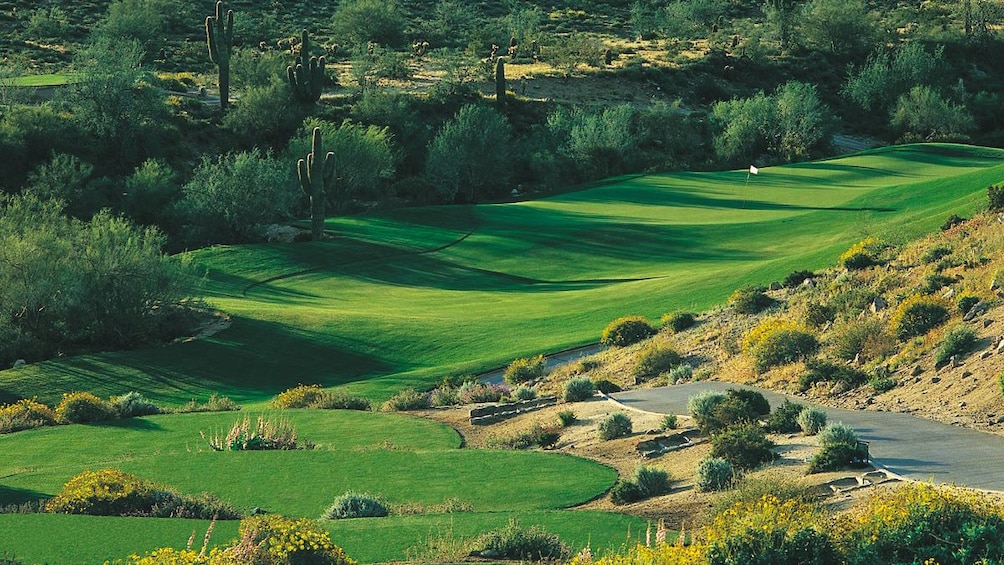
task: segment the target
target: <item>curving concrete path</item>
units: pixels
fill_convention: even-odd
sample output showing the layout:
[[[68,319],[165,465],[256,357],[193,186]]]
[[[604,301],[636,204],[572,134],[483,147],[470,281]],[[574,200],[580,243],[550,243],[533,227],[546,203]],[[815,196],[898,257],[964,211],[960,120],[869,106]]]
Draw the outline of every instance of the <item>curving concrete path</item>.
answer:
[[[875,464],[909,479],[938,483],[948,483],[987,490],[1004,491],[1004,437],[923,419],[907,414],[885,412],[838,409],[813,404],[826,412],[829,422],[842,422],[856,431],[862,439],[870,443],[870,454]],[[609,395],[626,408],[658,413],[687,414],[687,402],[689,397],[706,390],[723,391],[729,388],[744,388],[762,392],[774,408],[787,396],[760,388],[723,382],[704,381],[650,389],[633,390]],[[786,397],[804,405],[812,404],[800,398]]]

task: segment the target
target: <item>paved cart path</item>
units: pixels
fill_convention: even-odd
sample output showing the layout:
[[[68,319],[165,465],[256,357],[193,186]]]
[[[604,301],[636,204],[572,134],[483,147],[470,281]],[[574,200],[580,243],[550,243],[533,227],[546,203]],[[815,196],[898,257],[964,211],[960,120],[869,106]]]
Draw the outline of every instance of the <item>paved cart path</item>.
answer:
[[[899,413],[839,409],[815,405],[826,412],[829,422],[842,422],[855,430],[862,439],[870,443],[870,453],[874,462],[905,478],[938,483],[948,483],[989,490],[1004,491],[1004,437],[960,427],[948,425]],[[746,388],[761,392],[775,408],[786,396],[764,389],[731,383],[709,381],[622,392],[611,395],[613,399],[628,408],[659,413],[687,414],[687,402],[689,397],[706,390],[723,391],[729,388]],[[813,404],[799,398],[787,397],[802,404]]]

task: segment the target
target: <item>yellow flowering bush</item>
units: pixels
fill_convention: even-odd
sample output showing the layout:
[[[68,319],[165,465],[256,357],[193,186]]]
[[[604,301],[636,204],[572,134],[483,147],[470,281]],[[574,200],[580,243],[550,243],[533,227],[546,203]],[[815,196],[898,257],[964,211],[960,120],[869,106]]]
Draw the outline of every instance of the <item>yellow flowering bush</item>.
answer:
[[[998,559],[1004,554],[1004,508],[985,495],[952,487],[915,483],[906,485],[891,493],[873,499],[861,509],[843,517],[839,528],[841,545],[847,562],[851,564],[880,563],[923,563],[929,560],[943,564],[956,563],[977,563],[988,556]]]
[[[314,406],[324,398],[326,392],[318,385],[301,385],[295,387],[279,393],[271,402],[271,408],[278,409],[308,408]]]
[[[898,306],[891,319],[890,324],[898,339],[905,340],[926,334],[935,327],[949,320],[949,310],[942,302],[934,298],[917,294],[913,294],[907,298]]]
[[[839,257],[838,261],[841,265],[850,270],[860,269],[876,264],[875,254],[880,250],[881,246],[877,240],[873,237],[869,236],[853,245]]]
[[[52,408],[33,399],[23,399],[14,403],[0,406],[0,434],[7,433],[44,426],[54,425],[56,421],[56,415]]]
[[[752,357],[756,369],[761,372],[776,366],[794,362],[812,355],[818,350],[819,342],[813,334],[796,324],[777,318],[772,318],[763,321],[748,333],[744,341],[744,350]]]
[[[89,392],[73,392],[64,394],[61,401],[55,410],[57,421],[64,424],[96,422],[118,418],[118,413],[115,407],[109,402],[104,400]]]
[[[277,515],[267,515],[248,518],[241,521],[240,532],[241,538],[250,537],[259,546],[266,563],[277,565],[355,565],[355,561],[349,558],[342,549],[333,543],[328,532],[315,521],[304,518],[295,519]]]
[[[179,550],[172,548],[159,548],[144,556],[132,555],[127,562],[130,565],[243,565],[231,552],[214,548],[207,552],[190,549]]]
[[[133,475],[116,470],[106,469],[104,470],[83,472],[72,478],[65,484],[60,492],[46,504],[45,511],[53,513],[102,515],[120,515],[130,513],[144,505],[153,495],[155,490],[152,485]]]

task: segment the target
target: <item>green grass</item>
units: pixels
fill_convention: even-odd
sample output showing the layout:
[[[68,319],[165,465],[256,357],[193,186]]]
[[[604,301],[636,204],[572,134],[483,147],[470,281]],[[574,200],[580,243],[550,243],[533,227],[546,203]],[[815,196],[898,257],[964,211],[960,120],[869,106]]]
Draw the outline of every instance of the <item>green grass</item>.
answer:
[[[189,537],[195,532],[194,548],[200,548],[209,522],[189,520],[156,520],[137,518],[37,515],[0,515],[0,548],[21,558],[27,563],[101,563],[107,560],[122,559],[133,553],[143,554],[159,547],[184,548]],[[335,543],[343,547],[351,557],[365,563],[403,560],[408,553],[415,554],[429,538],[471,538],[482,532],[504,525],[512,513],[460,513],[449,515],[422,515],[323,522],[330,532]],[[618,514],[595,512],[574,512],[534,511],[517,515],[524,526],[536,524],[558,535],[577,551],[589,544],[594,552],[619,548],[631,539],[636,541],[646,526],[645,520]],[[224,545],[237,536],[237,522],[217,522],[210,545]]]
[[[610,179],[586,190],[537,201],[483,206],[407,209],[371,216],[328,220],[328,229],[337,236],[331,242],[210,248],[193,254],[194,262],[208,274],[206,292],[212,304],[234,315],[234,327],[204,341],[131,352],[79,356],[0,373],[0,388],[8,399],[32,394],[51,401],[66,389],[88,389],[104,394],[123,392],[121,382],[159,399],[180,402],[215,390],[245,401],[258,401],[299,382],[316,382],[382,398],[405,386],[426,386],[444,374],[500,367],[515,358],[595,342],[606,323],[620,315],[639,314],[653,318],[675,309],[700,310],[721,302],[737,287],[780,279],[790,271],[831,266],[840,252],[867,234],[897,241],[936,229],[950,213],[968,214],[984,205],[986,185],[1004,179],[1004,151],[953,145],[916,145],[870,151],[851,157],[765,169],[744,188],[745,172],[675,173]]]
[[[73,74],[46,74],[42,75],[32,75],[13,78],[10,82],[10,86],[21,87],[36,87],[61,86],[73,83],[77,80],[77,76]]]

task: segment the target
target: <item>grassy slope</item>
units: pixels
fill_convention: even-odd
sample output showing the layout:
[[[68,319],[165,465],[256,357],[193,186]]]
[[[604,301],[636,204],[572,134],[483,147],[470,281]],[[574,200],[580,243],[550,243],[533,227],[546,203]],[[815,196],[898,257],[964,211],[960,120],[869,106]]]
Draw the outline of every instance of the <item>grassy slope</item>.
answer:
[[[409,209],[372,217],[331,220],[327,226],[340,237],[326,243],[213,248],[194,254],[195,262],[207,269],[210,301],[236,317],[233,328],[201,342],[135,352],[85,356],[44,363],[0,374],[0,386],[10,396],[33,394],[52,401],[65,389],[86,388],[104,393],[122,392],[124,383],[162,399],[179,401],[215,390],[246,400],[260,400],[300,381],[344,385],[380,398],[405,385],[428,383],[445,373],[486,369],[523,355],[593,342],[607,321],[630,312],[654,317],[677,308],[703,308],[722,301],[735,287],[777,279],[794,269],[828,266],[842,250],[867,233],[898,240],[936,228],[950,212],[965,214],[981,205],[986,185],[1004,178],[1004,151],[947,145],[923,145],[885,149],[827,161],[764,169],[744,188],[745,172],[679,173],[611,179],[588,190],[539,201],[461,208]]]

